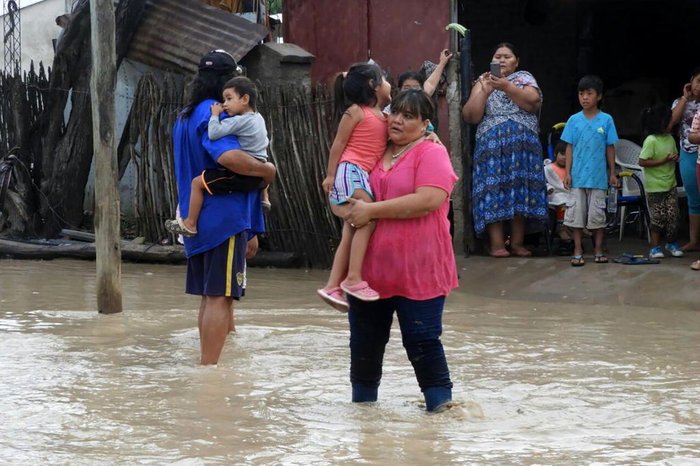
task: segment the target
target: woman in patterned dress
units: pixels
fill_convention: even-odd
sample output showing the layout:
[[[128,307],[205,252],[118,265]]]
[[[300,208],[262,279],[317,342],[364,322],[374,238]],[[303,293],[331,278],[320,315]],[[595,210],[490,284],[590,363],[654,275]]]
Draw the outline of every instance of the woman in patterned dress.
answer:
[[[502,43],[495,47],[492,62],[500,64],[500,77],[487,73],[482,74],[478,79],[462,112],[465,122],[473,124],[478,123],[473,164],[473,180],[472,197],[474,226],[478,236],[487,231],[490,243],[490,254],[495,257],[520,256],[530,256],[531,252],[523,246],[526,219],[537,219],[545,221],[547,217],[546,186],[543,171],[542,147],[538,135],[539,128],[538,114],[542,101],[542,94],[534,77],[527,71],[518,71],[519,57],[513,44]],[[510,251],[505,247],[504,222],[510,222]]]

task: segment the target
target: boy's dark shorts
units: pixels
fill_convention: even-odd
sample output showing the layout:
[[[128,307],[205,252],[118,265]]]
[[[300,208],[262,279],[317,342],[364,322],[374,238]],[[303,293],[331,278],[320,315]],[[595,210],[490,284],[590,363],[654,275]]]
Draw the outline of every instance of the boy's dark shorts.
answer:
[[[203,296],[225,296],[237,299],[245,295],[246,279],[246,266],[247,232],[244,231],[230,238],[215,248],[190,257],[187,262],[186,293]]]
[[[214,195],[219,194],[227,194],[235,192],[247,192],[259,190],[264,187],[263,178],[241,175],[224,168],[216,168],[214,169],[208,169],[203,171],[201,176],[205,190],[210,194]]]

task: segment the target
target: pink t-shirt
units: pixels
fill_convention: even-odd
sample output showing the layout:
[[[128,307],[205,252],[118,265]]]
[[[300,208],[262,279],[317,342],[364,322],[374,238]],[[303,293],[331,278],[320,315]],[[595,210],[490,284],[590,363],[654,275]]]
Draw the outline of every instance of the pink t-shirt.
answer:
[[[387,126],[387,118],[377,116],[371,108],[366,106],[360,106],[363,112],[363,118],[354,128],[348,140],[339,162],[349,162],[357,165],[367,172],[369,172],[383,155],[386,149],[386,145],[388,137]]]
[[[370,183],[377,202],[414,193],[418,187],[430,186],[442,189],[448,193],[448,197],[438,209],[422,217],[405,219],[379,219],[364,259],[363,278],[384,298],[400,296],[415,300],[425,300],[445,295],[458,286],[455,258],[450,235],[448,218],[449,196],[457,179],[445,148],[430,141],[423,141],[404,155],[394,166],[385,171],[381,160],[370,173]]]

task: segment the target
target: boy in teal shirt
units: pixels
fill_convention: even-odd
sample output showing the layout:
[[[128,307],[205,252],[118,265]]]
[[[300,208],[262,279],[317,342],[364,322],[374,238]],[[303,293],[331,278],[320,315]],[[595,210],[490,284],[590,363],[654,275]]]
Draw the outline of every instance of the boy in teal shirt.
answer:
[[[571,259],[571,266],[584,266],[582,243],[583,229],[586,228],[593,233],[594,245],[594,258],[596,263],[607,263],[608,259],[603,253],[602,247],[606,222],[606,194],[608,186],[617,186],[617,180],[615,172],[615,151],[614,144],[618,139],[617,133],[612,117],[598,108],[599,103],[602,98],[603,82],[596,76],[584,76],[578,83],[578,95],[582,111],[569,117],[560,139],[567,143],[566,152],[566,176],[564,182],[565,188],[571,190],[563,224],[573,229],[574,243],[574,254]]]

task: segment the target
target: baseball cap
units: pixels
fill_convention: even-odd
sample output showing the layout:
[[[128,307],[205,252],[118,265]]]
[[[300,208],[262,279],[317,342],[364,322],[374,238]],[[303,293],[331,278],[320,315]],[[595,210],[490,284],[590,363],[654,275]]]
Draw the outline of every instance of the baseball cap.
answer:
[[[208,52],[200,59],[199,68],[198,66],[199,71],[206,71],[208,70],[223,73],[231,73],[240,69],[232,55],[221,49],[216,49]]]

